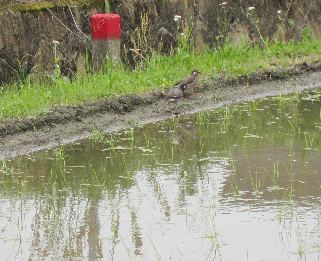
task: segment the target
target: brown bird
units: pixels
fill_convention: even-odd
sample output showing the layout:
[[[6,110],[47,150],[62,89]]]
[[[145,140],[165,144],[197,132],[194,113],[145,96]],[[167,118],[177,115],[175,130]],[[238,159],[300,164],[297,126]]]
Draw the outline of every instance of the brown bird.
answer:
[[[182,84],[186,84],[188,88],[192,90],[197,86],[198,82],[198,74],[202,74],[203,73],[196,69],[192,71],[191,75],[188,76],[173,86],[180,86]],[[193,92],[195,95],[199,95],[197,93]]]
[[[184,92],[188,87],[187,88],[187,84],[183,83],[184,84],[178,85],[180,86],[173,89],[168,93],[164,99],[164,100],[168,102],[168,111],[173,112],[170,107],[170,102],[175,103],[175,108],[178,115],[179,111],[177,105],[178,101],[181,99],[182,99]]]

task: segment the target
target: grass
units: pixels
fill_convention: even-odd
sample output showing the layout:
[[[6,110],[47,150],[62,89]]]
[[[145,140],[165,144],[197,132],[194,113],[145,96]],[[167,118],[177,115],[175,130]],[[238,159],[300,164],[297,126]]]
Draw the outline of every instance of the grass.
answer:
[[[286,66],[292,65],[298,62],[311,61],[318,58],[321,53],[321,41],[314,38],[305,37],[301,42],[292,42],[288,44],[278,42],[263,49],[258,46],[253,47],[248,43],[244,43],[240,46],[235,46],[228,44],[216,49],[208,49],[205,53],[196,54],[190,51],[190,48],[181,49],[174,56],[154,55],[135,70],[127,70],[122,63],[117,65],[111,63],[107,64],[105,70],[94,74],[80,75],[75,75],[73,82],[66,81],[64,77],[60,76],[37,83],[32,82],[30,77],[23,81],[10,84],[0,89],[0,120],[11,119],[22,119],[28,117],[38,117],[46,114],[52,107],[64,105],[77,105],[86,102],[108,97],[112,97],[129,94],[142,94],[150,90],[170,87],[183,77],[190,74],[191,70],[196,68],[204,72],[204,76],[209,76],[213,79],[223,76],[229,78],[235,78],[241,76],[247,76],[256,71],[275,68],[281,65]]]

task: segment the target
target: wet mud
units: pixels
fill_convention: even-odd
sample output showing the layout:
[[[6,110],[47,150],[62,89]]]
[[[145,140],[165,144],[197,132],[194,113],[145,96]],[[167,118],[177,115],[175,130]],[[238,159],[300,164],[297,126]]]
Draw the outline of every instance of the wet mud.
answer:
[[[321,60],[310,65],[303,63],[285,69],[281,68],[254,73],[250,76],[233,79],[227,79],[223,76],[218,79],[213,80],[209,77],[201,77],[199,86],[195,91],[200,95],[194,95],[190,92],[186,93],[186,98],[178,103],[181,113],[178,115],[167,112],[167,104],[163,99],[169,90],[161,89],[138,96],[133,94],[111,99],[109,98],[74,106],[65,106],[52,108],[47,115],[40,118],[31,118],[20,120],[0,122],[0,160],[39,150],[43,150],[89,137],[94,131],[111,132],[134,127],[148,123],[165,120],[174,117],[179,117],[205,110],[212,110],[226,105],[244,102],[269,96],[275,96],[317,87],[321,86]]]

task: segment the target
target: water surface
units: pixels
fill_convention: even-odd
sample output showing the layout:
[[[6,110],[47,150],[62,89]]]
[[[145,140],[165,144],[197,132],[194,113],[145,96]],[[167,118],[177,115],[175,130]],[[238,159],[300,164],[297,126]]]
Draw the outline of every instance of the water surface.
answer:
[[[0,244],[4,260],[264,260],[319,260],[320,239],[321,109],[320,95],[317,90],[300,94],[265,99],[173,119],[107,135],[95,131],[90,139],[39,153],[27,155],[1,162],[0,175]]]

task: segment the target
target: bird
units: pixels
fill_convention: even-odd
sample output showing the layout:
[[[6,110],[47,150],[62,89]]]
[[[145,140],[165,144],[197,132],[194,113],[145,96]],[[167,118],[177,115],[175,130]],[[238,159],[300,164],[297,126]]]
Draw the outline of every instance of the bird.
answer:
[[[174,85],[175,87],[179,86],[184,83],[186,84],[188,88],[192,90],[197,86],[198,82],[198,74],[202,74],[203,73],[196,69],[194,69],[190,75],[186,77],[182,80]],[[198,95],[198,94],[192,91],[195,94],[193,95]]]
[[[168,102],[168,111],[173,113],[173,112],[170,107],[170,102],[175,103],[175,105],[176,113],[179,114],[179,111],[177,106],[177,102],[181,99],[182,99],[184,92],[188,87],[187,88],[187,84],[183,83],[179,85],[180,86],[173,89],[165,96],[164,100]]]

